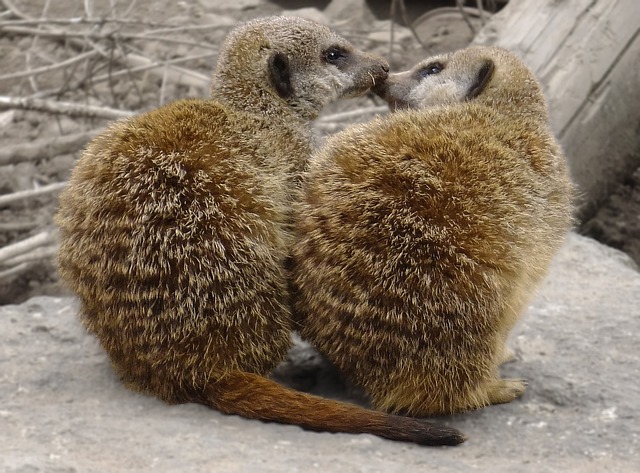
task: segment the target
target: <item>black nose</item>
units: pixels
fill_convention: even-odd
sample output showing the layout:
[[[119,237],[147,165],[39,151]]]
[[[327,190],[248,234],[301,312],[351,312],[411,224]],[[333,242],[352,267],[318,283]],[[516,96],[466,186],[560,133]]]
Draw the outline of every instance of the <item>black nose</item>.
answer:
[[[389,71],[389,66],[388,64],[384,64],[381,66],[384,72],[388,73]]]

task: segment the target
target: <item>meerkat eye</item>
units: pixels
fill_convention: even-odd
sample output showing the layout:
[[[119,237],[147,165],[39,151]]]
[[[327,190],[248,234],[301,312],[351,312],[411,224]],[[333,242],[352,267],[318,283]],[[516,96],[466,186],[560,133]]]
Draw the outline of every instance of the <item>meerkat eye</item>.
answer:
[[[433,62],[422,68],[418,71],[419,77],[423,78],[430,75],[436,75],[440,73],[444,69],[444,65],[439,62]]]
[[[329,63],[335,63],[347,56],[347,52],[345,50],[338,47],[331,47],[323,52],[325,61]]]

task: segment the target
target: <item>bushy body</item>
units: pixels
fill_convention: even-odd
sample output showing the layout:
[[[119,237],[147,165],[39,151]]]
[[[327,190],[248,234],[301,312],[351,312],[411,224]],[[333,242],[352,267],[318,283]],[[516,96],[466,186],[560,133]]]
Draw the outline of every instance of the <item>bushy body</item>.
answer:
[[[542,278],[572,222],[573,190],[561,150],[550,130],[544,97],[532,73],[512,54],[497,48],[477,47],[425,60],[406,73],[391,74],[380,93],[398,111],[333,136],[311,161],[305,180],[305,196],[298,222],[298,239],[294,246],[294,280],[297,292],[295,306],[302,334],[355,383],[362,384],[378,409],[421,416],[451,413],[511,401],[526,389],[524,380],[500,379],[499,365],[511,356],[504,343]]]

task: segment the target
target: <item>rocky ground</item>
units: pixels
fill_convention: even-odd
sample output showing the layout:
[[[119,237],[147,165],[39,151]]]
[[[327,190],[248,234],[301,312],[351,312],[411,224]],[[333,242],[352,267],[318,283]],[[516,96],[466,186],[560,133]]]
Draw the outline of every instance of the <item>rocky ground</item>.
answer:
[[[500,472],[636,473],[640,462],[640,386],[636,377],[640,369],[637,335],[640,331],[640,272],[627,256],[582,236],[572,235],[555,260],[548,278],[512,337],[516,359],[504,368],[504,376],[528,378],[529,386],[523,398],[507,404],[441,419],[467,433],[469,441],[458,447],[429,448],[383,440],[373,436],[305,432],[296,427],[263,423],[221,414],[198,405],[167,406],[158,401],[126,390],[117,380],[97,342],[83,331],[75,317],[76,303],[70,298],[37,297],[23,304],[0,306],[0,331],[3,341],[0,350],[0,470],[7,472],[117,472],[136,471],[189,472],[418,472]],[[331,376],[308,348],[297,347],[291,360],[279,371],[280,378],[300,385],[300,372],[292,366],[306,364],[306,386],[316,392],[336,390]]]

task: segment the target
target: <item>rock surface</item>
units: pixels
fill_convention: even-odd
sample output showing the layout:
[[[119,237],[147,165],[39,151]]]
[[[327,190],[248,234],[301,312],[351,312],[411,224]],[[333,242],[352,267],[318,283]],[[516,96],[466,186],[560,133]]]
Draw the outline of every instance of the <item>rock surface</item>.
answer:
[[[463,430],[470,440],[456,448],[429,448],[383,440],[372,436],[305,432],[298,427],[263,423],[221,414],[198,405],[167,406],[161,402],[126,390],[117,380],[95,339],[85,334],[75,317],[76,304],[73,299],[38,297],[23,304],[0,307],[0,470],[4,472],[108,472],[141,471],[184,472],[458,472],[603,472],[636,473],[640,464],[640,352],[637,339],[640,328],[640,272],[625,255],[573,233],[555,260],[551,271],[510,342],[516,353],[516,360],[505,367],[504,375],[527,377],[530,386],[521,400],[441,420]]]

